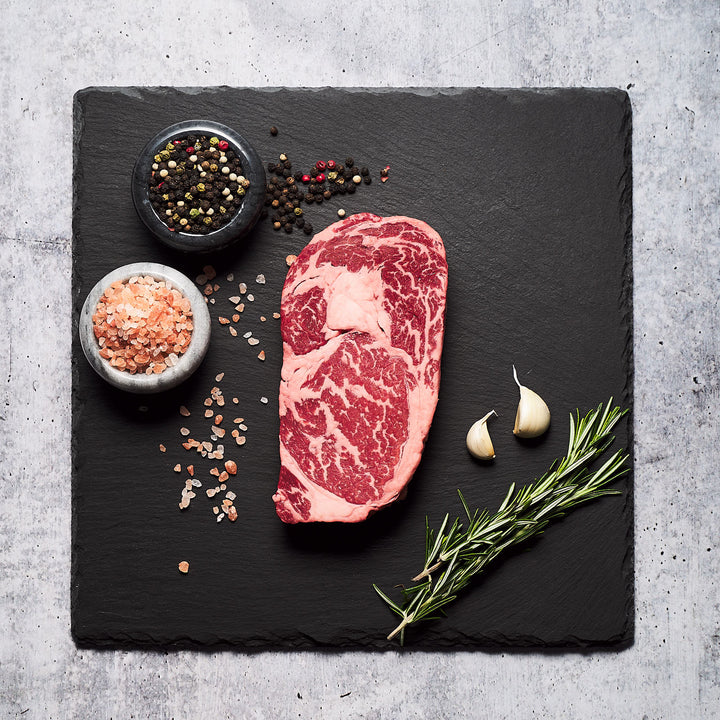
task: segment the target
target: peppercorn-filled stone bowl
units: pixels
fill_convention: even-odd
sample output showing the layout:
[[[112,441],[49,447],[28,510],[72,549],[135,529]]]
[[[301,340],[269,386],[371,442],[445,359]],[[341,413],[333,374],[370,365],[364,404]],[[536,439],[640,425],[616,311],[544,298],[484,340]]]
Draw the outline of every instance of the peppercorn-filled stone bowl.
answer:
[[[190,120],[174,124],[161,131],[148,142],[137,158],[132,174],[132,197],[139,217],[158,240],[175,249],[186,252],[209,252],[224,249],[244,238],[255,224],[263,209],[265,197],[265,171],[260,157],[248,141],[233,129],[220,123],[202,120]]]
[[[204,297],[190,279],[173,268],[158,263],[140,262],[119,267],[101,278],[87,296],[80,313],[78,330],[82,348],[86,358],[98,375],[117,388],[135,393],[155,393],[175,387],[192,375],[202,362],[209,346],[211,331],[210,315]]]

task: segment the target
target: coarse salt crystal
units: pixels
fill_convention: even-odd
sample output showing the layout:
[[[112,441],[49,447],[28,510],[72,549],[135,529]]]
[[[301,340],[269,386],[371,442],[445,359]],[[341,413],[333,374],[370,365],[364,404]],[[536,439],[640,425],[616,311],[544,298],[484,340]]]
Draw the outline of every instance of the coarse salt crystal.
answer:
[[[247,285],[243,282],[238,284],[240,294],[245,294],[247,291]]]
[[[260,402],[264,404],[267,404],[268,402],[268,398],[264,396],[263,395],[260,399]]]
[[[180,407],[179,411],[181,415],[186,417],[190,415],[190,411],[184,406],[180,406]]]
[[[252,337],[248,338],[248,344],[252,346],[259,344],[260,340],[256,338]]]
[[[246,298],[248,301],[253,302],[254,300],[254,295],[250,294],[249,293],[246,297]]]
[[[265,284],[266,280],[264,274],[258,274],[256,278],[256,283],[261,284]]]

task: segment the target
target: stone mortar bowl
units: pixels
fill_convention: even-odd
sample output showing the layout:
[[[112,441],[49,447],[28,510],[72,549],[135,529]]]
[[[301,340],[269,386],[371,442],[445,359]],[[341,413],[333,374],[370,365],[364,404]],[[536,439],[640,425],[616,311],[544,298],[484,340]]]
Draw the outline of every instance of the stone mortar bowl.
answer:
[[[78,330],[82,348],[86,358],[96,373],[112,385],[126,391],[145,394],[156,393],[175,387],[191,376],[200,365],[209,347],[211,332],[210,316],[204,297],[192,281],[184,275],[171,267],[156,263],[140,262],[120,267],[107,274],[95,285],[86,298],[80,313]],[[187,351],[179,356],[177,364],[157,374],[130,373],[111,366],[109,361],[100,356],[100,347],[94,334],[92,317],[103,292],[114,282],[127,280],[135,276],[150,276],[158,280],[163,280],[190,300],[193,317],[193,331]]]
[[[162,130],[150,140],[139,154],[133,170],[131,188],[133,201],[139,217],[157,239],[174,249],[189,253],[219,251],[232,245],[247,235],[256,223],[264,207],[266,183],[265,170],[261,159],[249,142],[233,129],[220,123],[203,120],[190,120],[174,124]],[[155,155],[170,141],[190,134],[217,136],[227,141],[241,161],[244,177],[250,181],[242,203],[231,220],[221,228],[207,234],[187,233],[171,230],[160,218],[151,204],[149,193],[149,180]]]

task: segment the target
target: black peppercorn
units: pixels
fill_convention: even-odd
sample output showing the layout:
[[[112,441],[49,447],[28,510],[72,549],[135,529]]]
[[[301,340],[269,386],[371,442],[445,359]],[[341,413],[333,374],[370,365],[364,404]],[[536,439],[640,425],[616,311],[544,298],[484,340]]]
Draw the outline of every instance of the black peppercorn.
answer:
[[[312,224],[306,223],[303,228],[303,232],[307,235],[308,235],[312,234],[313,230]]]
[[[284,229],[286,233],[291,233],[293,228],[292,224],[288,223],[287,222],[284,226]]]
[[[363,176],[368,176],[369,174],[369,170],[366,166],[362,166],[360,170],[360,174]]]
[[[369,175],[364,177],[363,178],[363,182],[368,185],[371,184],[372,180],[370,176]]]
[[[348,156],[345,160],[345,165],[348,167],[352,167],[354,164],[354,159],[350,156]]]
[[[278,134],[278,128],[275,126],[271,126],[270,129],[270,134],[273,136],[277,136]]]

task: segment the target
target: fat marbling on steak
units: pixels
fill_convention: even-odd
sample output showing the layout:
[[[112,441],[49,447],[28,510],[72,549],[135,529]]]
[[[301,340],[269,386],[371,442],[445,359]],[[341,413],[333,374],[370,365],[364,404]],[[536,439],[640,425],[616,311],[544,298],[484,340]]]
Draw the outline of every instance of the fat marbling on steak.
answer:
[[[442,238],[427,223],[407,217],[381,217],[364,212],[335,223],[315,236],[290,267],[282,292],[281,311],[283,358],[279,399],[281,468],[275,500],[277,514],[285,523],[314,522],[357,522],[398,498],[410,480],[420,460],[438,398],[447,283],[447,265]]]

